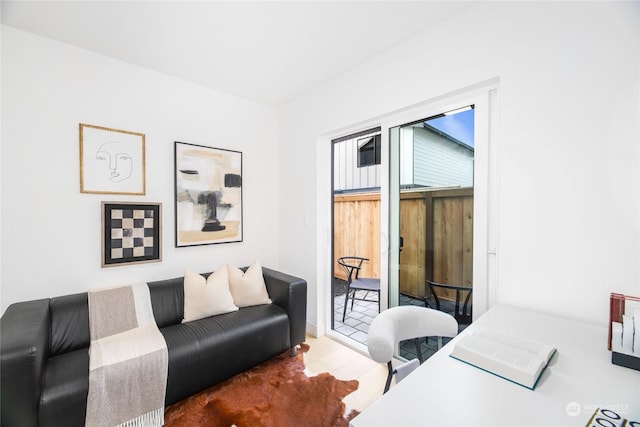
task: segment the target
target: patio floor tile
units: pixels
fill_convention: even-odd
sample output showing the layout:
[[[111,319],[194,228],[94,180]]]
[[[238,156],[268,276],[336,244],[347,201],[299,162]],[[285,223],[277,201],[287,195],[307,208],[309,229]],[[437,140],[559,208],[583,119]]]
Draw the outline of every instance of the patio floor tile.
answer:
[[[367,334],[371,323],[378,313],[378,303],[375,301],[354,301],[353,310],[351,310],[351,301],[350,299],[347,308],[344,323],[342,319],[345,299],[344,295],[338,295],[334,297],[334,330],[362,344],[367,345]],[[400,356],[408,360],[417,358],[416,348],[413,340],[400,342]],[[427,344],[425,339],[420,340],[422,354],[425,360],[429,357],[434,354],[437,349],[437,342],[435,338],[431,338]],[[400,295],[400,305],[414,305],[424,307],[424,301],[421,299],[412,298],[405,295]],[[359,292],[356,297],[361,298],[364,294]],[[443,341],[443,345],[449,340],[445,338]],[[372,298],[371,294],[366,298]]]

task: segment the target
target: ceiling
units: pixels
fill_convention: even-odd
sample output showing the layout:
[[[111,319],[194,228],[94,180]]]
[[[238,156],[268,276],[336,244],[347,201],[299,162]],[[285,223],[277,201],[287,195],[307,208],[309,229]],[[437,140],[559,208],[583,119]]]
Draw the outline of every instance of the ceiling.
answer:
[[[266,105],[278,107],[338,76],[431,26],[435,26],[469,6],[476,0],[458,1],[182,1],[1,1],[1,23],[183,79],[200,85]]]

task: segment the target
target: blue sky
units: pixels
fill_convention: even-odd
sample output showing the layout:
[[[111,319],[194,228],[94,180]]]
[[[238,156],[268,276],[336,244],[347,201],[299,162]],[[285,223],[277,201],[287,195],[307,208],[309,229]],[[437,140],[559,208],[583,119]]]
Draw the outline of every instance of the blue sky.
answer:
[[[451,115],[445,116],[430,120],[427,123],[445,133],[474,148],[474,115],[475,109],[470,110]]]

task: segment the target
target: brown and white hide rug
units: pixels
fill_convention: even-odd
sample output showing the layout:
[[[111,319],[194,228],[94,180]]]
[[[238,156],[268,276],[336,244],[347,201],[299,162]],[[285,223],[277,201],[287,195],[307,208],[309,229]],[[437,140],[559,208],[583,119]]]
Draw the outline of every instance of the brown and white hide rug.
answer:
[[[328,373],[308,376],[305,372],[304,355],[309,349],[309,345],[303,342],[296,357],[291,357],[288,351],[260,365],[166,408],[165,413],[165,427],[287,427],[291,426],[318,427],[346,427],[351,419],[357,415],[357,411],[348,410],[342,400],[346,396],[358,388],[358,380],[343,381],[337,379]]]

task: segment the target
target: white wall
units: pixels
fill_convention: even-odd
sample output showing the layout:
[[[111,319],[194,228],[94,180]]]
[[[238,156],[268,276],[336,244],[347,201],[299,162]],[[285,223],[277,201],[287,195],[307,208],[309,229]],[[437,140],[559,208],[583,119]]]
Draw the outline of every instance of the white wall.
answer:
[[[85,291],[90,288],[182,276],[184,269],[211,271],[226,263],[245,266],[258,257],[263,265],[277,268],[278,161],[273,154],[277,146],[277,112],[272,109],[232,97],[99,55],[2,25],[2,55],[1,206],[1,311],[12,302]],[[243,152],[244,242],[184,248],[174,248],[174,140]],[[146,137],[147,194],[143,197],[82,194],[79,189],[79,122],[145,133]],[[163,262],[107,268],[100,268],[100,204],[101,200],[152,202],[163,202]]]
[[[286,106],[282,111],[280,156],[283,166],[280,176],[282,197],[280,262],[283,269],[293,270],[310,282],[309,323],[322,332],[325,289],[330,285],[328,252],[330,243],[329,202],[330,158],[320,136],[342,129],[352,130],[375,124],[377,117],[454,92],[490,79],[499,78],[498,145],[497,159],[498,197],[497,293],[499,302],[517,305],[603,325],[607,323],[609,291],[640,295],[640,272],[639,31],[640,16],[637,2],[484,2],[475,5],[436,28],[427,31]],[[301,220],[309,213],[309,225]]]

